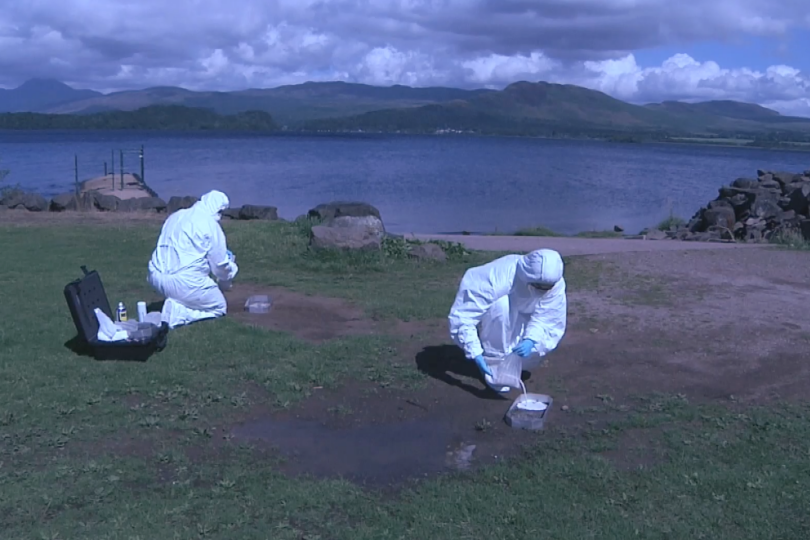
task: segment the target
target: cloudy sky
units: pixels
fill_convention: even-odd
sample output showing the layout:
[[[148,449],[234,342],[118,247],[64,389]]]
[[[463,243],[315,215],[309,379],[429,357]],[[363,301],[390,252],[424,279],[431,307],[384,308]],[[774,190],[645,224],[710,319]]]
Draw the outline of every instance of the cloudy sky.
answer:
[[[785,113],[810,116],[810,35],[810,0],[173,0],[5,0],[0,11],[0,87],[13,87],[32,77],[58,78],[74,86],[107,91],[173,84],[192,89],[226,90],[275,86],[314,80],[341,80],[379,85],[447,86],[500,88],[517,80],[567,82],[601,90],[621,99],[640,103],[670,99],[688,100],[733,99],[760,103]]]

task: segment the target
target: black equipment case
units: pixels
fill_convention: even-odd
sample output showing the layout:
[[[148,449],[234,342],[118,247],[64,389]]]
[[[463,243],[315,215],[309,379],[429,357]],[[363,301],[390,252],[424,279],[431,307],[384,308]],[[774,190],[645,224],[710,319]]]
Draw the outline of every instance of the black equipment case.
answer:
[[[64,294],[80,339],[85,343],[94,357],[99,360],[116,360],[145,361],[154,353],[163,350],[167,343],[169,328],[165,322],[145,340],[131,340],[111,342],[99,341],[97,337],[99,324],[93,309],[98,308],[114,321],[109,302],[99,275],[95,270],[88,272],[85,266],[81,266],[84,276],[66,285],[64,289]]]

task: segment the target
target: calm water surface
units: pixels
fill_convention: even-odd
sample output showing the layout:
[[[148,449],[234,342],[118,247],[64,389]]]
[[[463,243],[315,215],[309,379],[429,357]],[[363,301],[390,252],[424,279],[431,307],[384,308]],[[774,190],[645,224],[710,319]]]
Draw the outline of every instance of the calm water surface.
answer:
[[[679,145],[647,145],[509,138],[386,136],[274,136],[124,132],[0,132],[0,169],[12,170],[6,182],[34,189],[48,196],[71,190],[74,179],[74,155],[78,155],[80,180],[101,175],[114,150],[117,170],[120,150],[125,150],[125,170],[138,173],[137,148],[145,146],[145,181],[166,200],[172,195],[199,195],[213,188],[227,192],[234,206],[246,203],[276,205],[282,218],[293,219],[317,204],[333,200],[363,200],[378,206],[388,229],[393,232],[511,231],[540,224],[564,233],[611,228],[618,223],[633,233],[668,216],[670,211],[687,218],[718,193],[716,189],[740,176],[755,177],[757,168],[799,172],[810,168],[810,153]]]

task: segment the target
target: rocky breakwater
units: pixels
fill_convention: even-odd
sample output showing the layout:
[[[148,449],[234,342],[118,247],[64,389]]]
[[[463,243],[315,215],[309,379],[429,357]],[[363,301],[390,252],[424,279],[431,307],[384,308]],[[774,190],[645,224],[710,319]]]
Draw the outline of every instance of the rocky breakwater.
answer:
[[[696,212],[688,223],[663,232],[648,231],[648,237],[659,236],[678,240],[697,241],[732,241],[763,242],[770,241],[777,234],[803,232],[805,238],[810,239],[810,170],[803,173],[759,171],[756,178],[738,178],[729,185],[720,187],[718,197]]]
[[[200,198],[191,196],[171,197],[167,202],[156,196],[150,196],[122,199],[116,196],[94,191],[89,191],[78,194],[66,193],[55,196],[50,200],[38,194],[17,189],[10,189],[0,193],[0,210],[12,209],[33,212],[142,212],[162,214],[169,214],[183,208],[190,208]],[[277,208],[272,206],[244,205],[242,207],[230,208],[223,212],[223,218],[239,220],[278,220]]]

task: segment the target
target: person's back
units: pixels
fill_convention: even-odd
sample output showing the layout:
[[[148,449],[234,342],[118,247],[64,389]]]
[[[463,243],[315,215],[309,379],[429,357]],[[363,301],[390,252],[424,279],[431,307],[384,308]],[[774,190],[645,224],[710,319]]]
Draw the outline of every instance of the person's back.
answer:
[[[208,275],[209,271],[207,256],[212,244],[212,229],[219,226],[214,220],[193,208],[181,209],[169,216],[163,226],[150,262],[150,271],[172,274],[184,271],[192,271]]]

